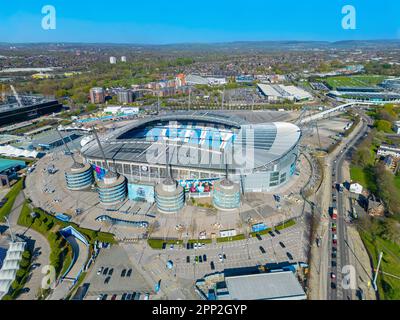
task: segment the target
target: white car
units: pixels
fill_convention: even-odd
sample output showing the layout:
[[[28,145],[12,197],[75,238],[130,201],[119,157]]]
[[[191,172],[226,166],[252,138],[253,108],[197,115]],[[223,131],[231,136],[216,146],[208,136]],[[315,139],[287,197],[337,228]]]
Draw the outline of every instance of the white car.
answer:
[[[223,258],[222,254],[219,254],[218,257],[220,262],[224,261],[223,260]]]
[[[102,300],[103,296],[101,293],[97,298],[96,300]]]
[[[196,250],[198,246],[197,247],[197,243],[194,243],[194,249]]]
[[[103,267],[102,267],[98,269],[97,274],[98,275],[100,275],[102,273],[103,269]]]

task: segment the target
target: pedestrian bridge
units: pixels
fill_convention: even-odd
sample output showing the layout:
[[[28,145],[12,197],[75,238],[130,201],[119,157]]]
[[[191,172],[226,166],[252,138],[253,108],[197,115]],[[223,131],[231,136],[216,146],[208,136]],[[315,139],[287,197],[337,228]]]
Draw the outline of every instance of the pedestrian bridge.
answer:
[[[344,111],[344,109],[354,106],[366,106],[377,105],[373,103],[363,102],[351,102],[326,110],[321,112],[304,118],[299,121],[298,124],[305,124],[312,121],[315,121],[323,119],[333,113],[338,112]]]

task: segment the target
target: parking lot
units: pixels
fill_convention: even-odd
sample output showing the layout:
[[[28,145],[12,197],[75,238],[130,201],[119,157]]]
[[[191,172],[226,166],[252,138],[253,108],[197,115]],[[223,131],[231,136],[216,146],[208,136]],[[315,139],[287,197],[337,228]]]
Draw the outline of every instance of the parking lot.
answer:
[[[127,297],[133,300],[138,299],[143,300],[153,289],[149,283],[145,280],[141,274],[130,261],[128,256],[123,248],[115,245],[110,249],[102,249],[99,254],[94,265],[90,270],[89,274],[86,279],[86,282],[90,284],[86,299],[90,300],[94,300],[98,299],[100,295],[107,295],[105,299],[110,300],[115,294],[115,299],[120,300],[125,293],[124,299]]]

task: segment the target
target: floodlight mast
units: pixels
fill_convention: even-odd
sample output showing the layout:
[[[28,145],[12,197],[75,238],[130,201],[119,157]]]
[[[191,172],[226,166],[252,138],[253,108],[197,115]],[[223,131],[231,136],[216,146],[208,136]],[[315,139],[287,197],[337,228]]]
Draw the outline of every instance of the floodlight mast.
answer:
[[[72,152],[71,151],[64,139],[64,138],[61,133],[57,128],[56,130],[59,135],[66,150],[71,157],[74,163],[75,164],[79,164],[75,159]]]
[[[99,148],[101,152],[103,159],[105,163],[105,166],[108,172],[112,172],[111,171],[110,167],[106,159],[105,153],[100,142],[99,138],[97,134],[97,132],[94,126],[92,126],[93,133],[97,142]]]

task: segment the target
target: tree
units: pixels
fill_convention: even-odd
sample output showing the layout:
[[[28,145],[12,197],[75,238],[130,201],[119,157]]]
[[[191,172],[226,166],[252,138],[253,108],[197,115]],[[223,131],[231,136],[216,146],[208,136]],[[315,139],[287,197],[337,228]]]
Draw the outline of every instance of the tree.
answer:
[[[363,167],[367,166],[371,159],[371,154],[369,149],[365,147],[358,149],[355,154],[353,159],[356,164]]]
[[[391,133],[393,132],[392,127],[392,123],[386,120],[377,120],[374,125],[378,131],[381,131],[387,133]]]

